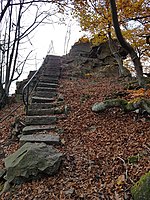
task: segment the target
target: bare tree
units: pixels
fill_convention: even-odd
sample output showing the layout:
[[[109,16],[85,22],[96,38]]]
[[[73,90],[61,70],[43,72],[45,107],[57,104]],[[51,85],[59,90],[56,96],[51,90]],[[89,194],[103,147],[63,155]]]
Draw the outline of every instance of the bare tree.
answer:
[[[27,42],[31,42],[30,37],[35,29],[40,25],[46,22],[48,23],[52,23],[51,16],[56,14],[60,9],[58,5],[56,7],[52,1],[38,1],[32,0],[34,1],[20,0],[11,0],[7,1],[1,0],[0,25],[0,107],[5,104],[8,96],[11,83],[15,80],[19,78],[23,71],[24,66],[32,51],[31,49],[25,51],[23,46],[27,46]],[[22,52],[27,55],[22,56]],[[46,6],[45,3],[50,3]]]

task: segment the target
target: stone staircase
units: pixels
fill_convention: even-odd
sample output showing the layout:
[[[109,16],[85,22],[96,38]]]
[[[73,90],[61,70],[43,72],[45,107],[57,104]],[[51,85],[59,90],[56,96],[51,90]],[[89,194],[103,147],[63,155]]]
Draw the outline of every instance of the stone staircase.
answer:
[[[59,119],[63,119],[65,116],[66,109],[63,103],[59,97],[58,90],[59,84],[59,80],[61,73],[61,57],[57,56],[47,56],[40,70],[40,72],[38,78],[39,80],[33,93],[32,92],[31,100],[31,104],[29,105],[27,115],[25,119],[25,126],[22,131],[23,133],[20,137],[19,139],[21,143],[32,142],[43,142],[49,144],[60,144],[60,139],[58,133],[57,135],[58,126],[57,128],[57,123]]]

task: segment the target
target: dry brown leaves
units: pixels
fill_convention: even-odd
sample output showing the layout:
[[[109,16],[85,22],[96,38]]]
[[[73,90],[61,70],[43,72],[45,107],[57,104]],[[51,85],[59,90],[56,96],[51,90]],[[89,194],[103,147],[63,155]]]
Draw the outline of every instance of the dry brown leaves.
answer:
[[[60,91],[64,96],[66,106],[67,104],[70,108],[67,119],[59,121],[59,127],[64,130],[61,136],[63,143],[59,148],[65,155],[62,165],[58,174],[53,177],[46,177],[40,180],[34,181],[13,187],[11,192],[4,194],[1,199],[8,200],[8,199],[15,200],[63,200],[68,199],[73,200],[77,199],[94,200],[104,199],[105,200],[118,200],[131,199],[130,192],[130,188],[135,181],[142,175],[150,169],[150,152],[149,148],[150,142],[150,131],[149,127],[150,123],[143,120],[134,121],[134,113],[123,113],[119,108],[112,108],[100,114],[95,114],[91,112],[91,107],[95,102],[103,100],[106,96],[123,89],[115,79],[108,79],[94,80],[90,79],[61,80],[61,86]],[[129,156],[133,156],[134,155],[139,155],[139,161],[135,164],[129,164],[127,161]]]

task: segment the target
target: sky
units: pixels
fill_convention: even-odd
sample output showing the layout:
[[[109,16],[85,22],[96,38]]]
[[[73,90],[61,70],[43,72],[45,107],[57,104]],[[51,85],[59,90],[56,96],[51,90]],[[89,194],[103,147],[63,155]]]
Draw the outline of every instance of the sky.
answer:
[[[25,66],[23,74],[22,74],[18,80],[19,81],[23,80],[24,79],[28,76],[29,72],[29,71],[38,69],[40,67],[50,48],[51,47],[53,47],[49,54],[57,55],[61,56],[65,54],[64,50],[65,46],[64,47],[65,42],[65,38],[68,30],[70,31],[70,37],[67,50],[68,53],[71,47],[79,38],[83,36],[83,32],[81,32],[81,30],[77,22],[72,20],[73,21],[68,20],[68,23],[65,24],[71,24],[69,30],[68,25],[62,24],[49,24],[43,25],[39,27],[35,30],[33,35],[31,38],[31,43],[29,44],[29,48],[33,50],[31,57],[32,57],[32,60],[27,62]],[[16,88],[16,84],[17,83],[13,82],[10,89],[10,94],[14,93]]]

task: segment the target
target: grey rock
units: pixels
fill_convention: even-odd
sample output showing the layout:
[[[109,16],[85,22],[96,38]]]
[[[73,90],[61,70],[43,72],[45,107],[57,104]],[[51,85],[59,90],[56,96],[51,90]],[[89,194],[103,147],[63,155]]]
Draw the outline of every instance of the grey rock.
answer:
[[[38,86],[37,88],[36,86],[36,91],[40,91],[51,92],[56,92],[56,88],[52,88],[47,86],[48,87],[42,87]]]
[[[66,111],[64,107],[55,107],[57,108],[43,109],[29,109],[28,111],[28,115],[32,116],[36,115],[40,115],[40,116],[44,115],[48,115],[61,114],[65,113],[65,111]]]
[[[70,195],[74,193],[75,191],[75,189],[73,188],[71,188],[65,191],[66,196],[67,195]]]
[[[99,102],[95,103],[92,107],[92,111],[95,112],[100,112],[105,110],[106,108],[106,104],[103,102],[97,103]]]
[[[34,134],[30,135],[22,135],[20,138],[20,142],[24,143],[27,142],[43,142],[47,144],[53,145],[54,144],[60,144],[60,137],[58,135],[42,134]]]
[[[29,107],[29,109],[48,109],[57,107],[62,105],[64,103],[62,102],[56,102],[58,103],[54,102],[49,102],[51,103],[32,103]]]
[[[53,124],[57,121],[57,117],[55,116],[51,116],[45,115],[47,116],[27,116],[25,120],[25,124],[28,125],[48,125]]]
[[[16,184],[24,181],[29,180],[36,178],[36,179],[40,177],[41,174],[53,175],[58,172],[58,170],[60,166],[63,154],[59,152],[54,147],[47,145],[43,143],[25,143],[23,146],[14,153],[5,158],[5,166],[7,171],[5,176],[4,178],[10,183],[12,182]]]
[[[32,98],[32,103],[50,103],[55,101],[55,99],[53,98],[48,98],[44,97],[46,98],[42,97],[34,96]]]
[[[48,115],[55,114],[55,109],[53,108],[49,108],[51,109],[30,109],[28,110],[28,114],[29,116],[40,115],[40,116],[43,115]]]
[[[25,126],[22,131],[24,135],[27,134],[33,133],[34,132],[38,132],[51,130],[55,130],[56,128],[56,126],[52,125],[31,125],[29,126]]]
[[[41,91],[36,91],[35,94],[35,96],[47,98],[52,98],[57,96],[57,93],[55,92]]]
[[[38,85],[38,87],[46,87],[57,88],[58,86],[58,84],[48,83],[43,82],[39,82]]]

